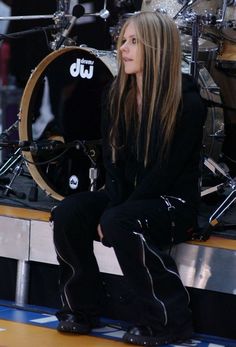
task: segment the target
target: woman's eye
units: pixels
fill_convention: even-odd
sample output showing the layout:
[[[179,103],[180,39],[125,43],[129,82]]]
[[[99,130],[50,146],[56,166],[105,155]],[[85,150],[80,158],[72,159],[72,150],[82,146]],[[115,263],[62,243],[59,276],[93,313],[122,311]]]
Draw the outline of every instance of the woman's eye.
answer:
[[[121,42],[121,45],[124,45],[126,41],[124,38]]]

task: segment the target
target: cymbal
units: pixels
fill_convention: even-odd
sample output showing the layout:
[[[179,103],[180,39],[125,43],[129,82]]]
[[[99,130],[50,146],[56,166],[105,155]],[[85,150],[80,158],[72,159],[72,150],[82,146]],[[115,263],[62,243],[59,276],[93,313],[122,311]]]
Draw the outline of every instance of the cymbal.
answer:
[[[211,41],[204,39],[200,37],[198,40],[198,51],[203,52],[215,51],[218,49],[218,45]],[[183,51],[191,51],[192,49],[192,37],[191,35],[187,35],[183,34],[180,36],[181,40],[181,44]]]

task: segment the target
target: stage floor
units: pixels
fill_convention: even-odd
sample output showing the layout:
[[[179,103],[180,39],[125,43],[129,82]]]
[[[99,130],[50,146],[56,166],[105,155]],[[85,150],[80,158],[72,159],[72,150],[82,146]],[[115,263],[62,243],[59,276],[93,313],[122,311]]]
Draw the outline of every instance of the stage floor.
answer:
[[[124,331],[123,327],[124,323],[105,319],[101,319],[101,328],[94,329],[89,336],[83,336],[59,333],[56,329],[57,324],[57,320],[54,314],[55,310],[41,307],[29,306],[24,309],[20,309],[12,305],[8,302],[0,302],[0,347],[11,347],[80,347],[110,347],[129,346],[121,341]],[[175,343],[165,347],[178,347],[182,346],[189,347],[235,347],[236,340],[233,340],[198,334],[193,334],[192,339],[181,344]]]

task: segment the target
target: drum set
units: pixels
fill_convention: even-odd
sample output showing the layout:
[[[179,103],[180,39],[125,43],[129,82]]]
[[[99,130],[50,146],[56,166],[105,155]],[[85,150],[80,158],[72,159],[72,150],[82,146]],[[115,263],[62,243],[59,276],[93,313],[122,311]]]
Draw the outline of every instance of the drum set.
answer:
[[[26,164],[29,171],[35,181],[46,194],[57,200],[61,200],[67,195],[82,191],[99,189],[104,183],[100,138],[101,140],[100,125],[103,87],[116,76],[117,70],[115,45],[122,25],[126,18],[134,13],[118,13],[125,0],[117,2],[118,20],[109,30],[111,37],[111,50],[103,51],[83,46],[77,47],[69,37],[70,30],[78,18],[78,7],[69,14],[69,1],[59,0],[58,5],[58,11],[54,14],[46,17],[54,20],[57,31],[51,44],[52,52],[41,61],[34,69],[24,89],[20,104],[17,126],[19,133],[19,142],[13,155],[0,169],[0,178],[8,172],[17,163]],[[193,75],[200,85],[202,95],[208,102],[208,115],[205,126],[203,143],[205,150],[205,156],[204,165],[214,173],[224,176],[232,191],[232,196],[230,204],[236,199],[235,188],[235,180],[218,164],[224,133],[224,107],[221,96],[221,91],[211,75],[212,66],[236,73],[236,1],[228,0],[143,0],[140,11],[159,11],[173,18],[179,28],[183,53],[182,71]],[[107,0],[99,13],[82,13],[86,16],[96,16],[106,21],[111,14],[107,8]],[[220,189],[218,184],[211,191]],[[210,193],[202,191],[202,196]],[[10,20],[23,18],[9,18]],[[4,132],[10,132],[11,128]],[[15,123],[12,127],[17,128]],[[10,191],[8,186],[6,192]]]

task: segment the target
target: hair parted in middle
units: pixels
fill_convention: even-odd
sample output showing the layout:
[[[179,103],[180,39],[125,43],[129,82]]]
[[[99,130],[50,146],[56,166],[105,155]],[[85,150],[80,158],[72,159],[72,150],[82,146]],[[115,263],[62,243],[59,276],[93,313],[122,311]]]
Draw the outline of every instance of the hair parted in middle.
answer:
[[[163,157],[168,151],[173,135],[174,130],[176,123],[176,116],[180,103],[182,90],[181,59],[182,56],[179,31],[173,20],[166,15],[156,12],[139,12],[128,18],[121,30],[117,44],[118,73],[113,83],[110,93],[110,110],[113,121],[113,125],[110,132],[110,140],[113,156],[113,160],[116,161],[117,153],[120,147],[125,145],[125,138],[121,144],[118,135],[119,123],[125,121],[126,129],[129,129],[132,122],[136,124],[135,128],[136,134],[136,147],[137,159],[147,165],[152,157],[158,153]],[[125,73],[120,49],[126,28],[132,22],[135,28],[138,46],[143,65],[142,92],[142,109],[141,116],[137,111],[137,88],[135,75],[129,75]],[[162,139],[161,143],[157,142],[161,135]],[[140,131],[141,127],[146,130]]]

